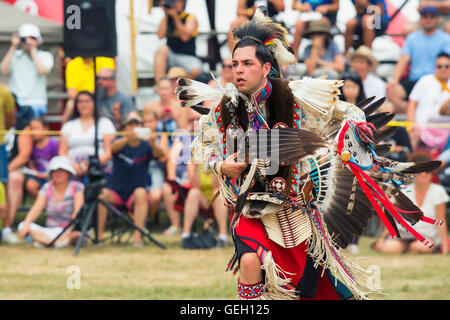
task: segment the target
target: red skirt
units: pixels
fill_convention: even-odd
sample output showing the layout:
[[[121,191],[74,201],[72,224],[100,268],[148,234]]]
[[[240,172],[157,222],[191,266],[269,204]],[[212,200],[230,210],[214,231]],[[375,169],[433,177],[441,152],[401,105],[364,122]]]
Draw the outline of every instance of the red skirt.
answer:
[[[301,299],[334,300],[348,299],[353,296],[348,289],[340,282],[335,286],[335,279],[326,269],[324,273],[322,267],[315,268],[313,259],[307,253],[307,246],[306,241],[295,247],[291,248],[285,248],[275,243],[267,237],[263,224],[259,219],[251,219],[241,215],[233,234],[236,248],[236,257],[238,262],[241,255],[246,252],[255,252],[262,262],[266,254],[270,251],[276,265],[288,274],[286,276],[291,279],[289,284],[286,289],[294,290]]]

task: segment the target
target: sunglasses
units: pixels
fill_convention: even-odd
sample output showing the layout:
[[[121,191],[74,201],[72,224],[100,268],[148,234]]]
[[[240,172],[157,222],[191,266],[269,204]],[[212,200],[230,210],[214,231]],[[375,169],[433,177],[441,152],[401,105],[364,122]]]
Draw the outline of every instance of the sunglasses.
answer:
[[[436,65],[436,68],[439,69],[449,69],[450,67],[450,65]]]
[[[112,80],[115,78],[111,77],[96,77],[100,80]]]

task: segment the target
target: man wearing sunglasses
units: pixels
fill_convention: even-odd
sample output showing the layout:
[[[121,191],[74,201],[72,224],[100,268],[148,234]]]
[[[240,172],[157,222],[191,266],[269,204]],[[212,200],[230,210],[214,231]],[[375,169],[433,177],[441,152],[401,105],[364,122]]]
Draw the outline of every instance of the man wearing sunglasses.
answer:
[[[435,62],[435,73],[423,76],[415,85],[409,97],[407,112],[408,121],[417,124],[422,124],[440,122],[444,120],[440,114],[442,104],[450,98],[450,55],[445,52],[440,52]],[[428,148],[436,147],[441,149],[446,144],[449,133],[448,128],[422,128],[413,126],[410,131],[410,138],[413,150],[424,144]]]
[[[98,92],[97,105],[100,114],[105,117],[109,118],[114,124],[117,130],[121,130],[123,120],[127,114],[136,109],[131,98],[118,90],[116,84],[116,74],[114,70],[107,68],[102,68],[99,72],[97,79]]]
[[[9,81],[9,90],[16,96],[18,105],[20,106],[19,111],[31,108],[35,118],[47,114],[47,82],[46,77],[53,67],[54,59],[50,52],[39,50],[38,47],[43,41],[39,28],[35,25],[31,24],[23,24],[19,29],[17,34],[13,34],[11,38],[11,46],[2,60],[0,65],[1,73],[10,76]]]
[[[427,6],[420,9],[420,21],[421,29],[408,35],[402,48],[401,56],[396,65],[392,80],[387,84],[386,91],[387,97],[394,105],[398,112],[404,112],[406,105],[407,98],[416,82],[425,75],[434,73],[434,62],[438,54],[443,51],[450,54],[450,35],[446,33],[438,28],[440,17],[439,11],[435,7]],[[401,80],[403,74],[408,64],[410,64],[409,75],[407,79]]]

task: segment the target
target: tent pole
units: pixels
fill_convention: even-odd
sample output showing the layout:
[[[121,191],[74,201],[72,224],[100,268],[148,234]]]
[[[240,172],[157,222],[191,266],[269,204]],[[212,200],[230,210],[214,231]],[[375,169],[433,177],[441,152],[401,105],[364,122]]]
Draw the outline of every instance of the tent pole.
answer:
[[[129,0],[130,8],[130,19],[131,41],[131,73],[132,89],[133,95],[135,95],[137,91],[137,86],[136,65],[136,52],[135,47],[136,31],[134,17],[134,0]]]

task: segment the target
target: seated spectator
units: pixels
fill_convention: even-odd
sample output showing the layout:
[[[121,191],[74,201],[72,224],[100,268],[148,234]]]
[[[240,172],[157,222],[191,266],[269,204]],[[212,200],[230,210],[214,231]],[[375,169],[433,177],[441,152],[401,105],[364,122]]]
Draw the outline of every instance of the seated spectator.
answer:
[[[353,35],[359,35],[362,39],[362,43],[369,48],[372,48],[372,44],[376,36],[380,36],[384,34],[388,26],[389,20],[385,0],[351,0],[356,10],[356,17],[349,20],[346,25],[346,29],[344,34],[345,42],[345,47],[344,52],[346,55],[353,44]]]
[[[114,69],[105,68],[101,68],[98,75],[97,92],[97,107],[100,115],[109,119],[113,122],[117,130],[121,130],[121,127],[123,120],[127,114],[135,110],[134,103],[130,97],[117,90],[116,83],[116,75]]]
[[[158,115],[159,122],[164,121],[159,125],[158,129],[162,129],[163,126],[165,126],[167,131],[173,132],[178,128],[182,128],[186,127],[187,117],[187,109],[181,107],[179,100],[175,96],[174,91],[174,87],[171,80],[169,78],[163,77],[157,82],[156,91],[160,100],[151,101],[147,103],[143,110],[143,113],[154,112]],[[167,122],[175,122],[170,124]]]
[[[386,157],[393,160],[403,162],[407,162],[411,155],[412,150],[411,143],[408,132],[405,127],[399,126],[393,136],[384,141],[384,142],[392,145],[391,151]],[[393,104],[391,102],[387,101],[379,108],[377,112],[386,112],[393,113],[395,112]],[[387,125],[379,129],[379,130],[383,130],[387,128]]]
[[[305,61],[307,73],[308,75],[319,76],[326,74],[330,79],[334,79],[338,78],[340,72],[343,72],[345,67],[344,57],[340,52],[336,43],[331,39],[330,28],[328,21],[324,20],[316,20],[318,21],[313,21],[308,24],[308,28],[305,32],[305,37],[311,39],[312,43],[305,48],[303,56]]]
[[[75,173],[70,161],[67,157],[58,156],[53,158],[48,166],[50,181],[46,183],[40,188],[38,197],[32,207],[28,212],[24,220],[19,224],[18,228],[20,236],[24,239],[28,233],[36,243],[43,245],[48,245],[58,236],[77,215],[84,203],[84,184],[70,179]],[[80,235],[80,231],[74,231],[72,226],[54,243],[55,247],[60,248],[70,244],[75,244]],[[45,210],[47,218],[45,228],[33,222],[41,215],[41,214]]]
[[[341,75],[340,79],[344,80],[344,84],[341,89],[340,100],[356,105],[359,101],[360,102],[367,98],[364,93],[363,86],[361,79],[357,73],[351,71],[345,73]]]
[[[364,93],[366,97],[370,97],[375,96],[375,101],[385,97],[386,95],[386,83],[380,78],[373,73],[378,65],[378,62],[374,56],[371,49],[365,46],[360,46],[357,50],[349,54],[349,60],[351,69],[359,75],[362,81],[363,85]]]
[[[76,57],[69,62],[66,67],[65,74],[66,87],[68,98],[63,115],[63,123],[69,119],[73,111],[75,98],[78,93],[84,91],[88,91],[94,94],[95,86],[94,64],[93,57]],[[115,70],[115,63],[114,59],[107,57],[96,57],[96,74],[99,75],[100,69],[107,68],[111,70]]]
[[[88,162],[89,156],[95,155],[95,147],[94,142],[95,138],[94,99],[94,95],[87,91],[83,91],[77,94],[74,104],[74,109],[69,121],[64,124],[61,129],[61,134],[59,150],[59,155],[67,156],[71,160],[77,176],[79,178],[85,177],[88,167]],[[99,148],[98,153],[100,162],[108,174],[111,170],[111,144],[116,132],[114,125],[108,118],[100,117],[98,120],[98,132]]]
[[[450,199],[444,188],[440,185],[432,183],[433,176],[433,172],[424,172],[417,174],[414,182],[406,186],[407,190],[405,193],[423,212],[427,218],[443,220],[443,224],[439,226],[419,221],[414,225],[414,229],[420,234],[433,242],[436,245],[431,249],[421,243],[414,238],[405,230],[401,227],[398,227],[400,235],[400,239],[387,239],[388,231],[384,231],[377,242],[373,244],[373,248],[378,251],[385,253],[397,254],[408,253],[440,253],[444,255],[448,254],[448,244],[446,214],[446,204]],[[416,154],[412,157],[412,161],[429,161],[432,159],[427,155]]]
[[[14,111],[15,103],[14,98],[7,89],[6,87],[0,84],[0,131],[7,130],[11,128],[15,123],[15,109]],[[0,183],[2,186],[3,190],[6,190],[6,186],[8,181],[8,157],[6,149],[5,136],[4,134],[0,132]],[[6,214],[6,198],[5,196],[4,201],[0,201],[0,219],[3,219]]]
[[[172,225],[163,234],[172,234],[179,233],[181,229],[180,215],[183,213],[184,221],[183,219],[182,247],[186,249],[194,249],[210,247],[216,244],[216,239],[212,237],[208,229],[199,237],[195,236],[191,231],[193,223],[199,212],[207,219],[206,227],[215,216],[219,230],[219,240],[217,245],[222,246],[226,246],[228,242],[227,237],[227,208],[223,205],[223,201],[220,196],[214,201],[211,208],[207,207],[208,202],[212,200],[213,195],[218,191],[218,181],[202,173],[198,165],[192,163],[190,146],[193,136],[189,134],[178,137],[171,150],[167,165],[167,181],[164,185],[163,191],[165,207]],[[201,115],[191,109],[189,111],[189,131],[193,132]]]
[[[23,166],[24,166],[28,163],[32,151],[33,143],[32,136],[26,133],[23,133],[15,137],[15,147],[10,151],[8,167],[8,174],[9,180],[7,186],[7,213],[3,220],[2,240],[7,243],[15,244],[19,242],[19,239],[15,233],[13,233],[12,226],[23,195],[18,190],[23,190],[24,176],[21,171]],[[24,130],[29,130],[29,127],[25,127]]]
[[[26,180],[25,187],[26,191],[33,197],[37,196],[40,188],[48,181],[48,166],[52,158],[58,155],[59,145],[58,141],[57,141],[45,134],[35,134],[32,136],[33,140],[33,147],[28,166],[29,170],[25,173],[30,177]],[[37,132],[48,131],[48,126],[43,118],[35,118],[30,123],[30,130]]]
[[[151,159],[149,164],[148,173],[150,177],[150,182],[146,189],[150,194],[150,217],[153,218],[159,209],[162,198],[162,191],[165,178],[165,171],[168,152],[169,144],[169,140],[167,135],[163,134],[164,135],[158,135],[155,142],[162,151],[163,151],[164,155],[158,159]],[[153,112],[143,113],[143,126],[151,129],[152,132],[159,132],[157,128],[158,120],[159,119],[157,113]]]
[[[16,170],[11,173],[11,184],[9,192],[11,192],[10,203],[9,203],[11,210],[15,210],[10,214],[15,216],[16,212],[23,200],[24,191],[29,194],[34,198],[36,198],[40,189],[47,180],[48,176],[47,169],[49,163],[52,158],[58,155],[58,142],[50,138],[44,134],[34,134],[31,136],[32,140],[32,149],[27,166],[23,166],[22,170]],[[44,120],[40,118],[32,119],[28,128],[29,129],[38,132],[48,130],[48,126],[46,125]]]
[[[450,35],[438,29],[439,17],[439,11],[433,7],[423,7],[420,11],[420,24],[423,29],[411,33],[407,36],[402,48],[401,56],[396,65],[392,79],[386,86],[386,93],[387,97],[394,105],[396,110],[406,110],[407,99],[410,94],[412,89],[418,80],[425,75],[434,73],[434,65],[437,55],[443,51],[450,54]],[[401,78],[408,64],[410,64],[410,69],[408,78],[403,80]]]
[[[428,123],[439,122],[440,117],[445,121],[449,120],[444,118],[440,114],[440,110],[444,102],[450,98],[450,55],[444,52],[440,53],[435,61],[435,70],[434,74],[425,75],[415,84],[409,96],[407,111],[407,118],[410,123],[414,123],[418,125],[424,125]],[[426,127],[412,126],[409,133],[414,152],[419,147],[432,148],[437,148],[442,150],[446,143],[450,133],[448,128],[430,128]]]
[[[437,9],[440,13],[442,18],[441,17],[441,22],[439,27],[445,32],[450,34],[450,2],[446,0],[420,0],[418,10],[420,11],[422,8],[427,7],[433,7]]]
[[[155,55],[154,67],[155,73],[155,79],[157,83],[166,73],[168,68],[175,66],[179,66],[186,70],[190,78],[195,78],[201,74],[203,68],[201,60],[196,55],[196,39],[198,32],[198,23],[196,17],[192,14],[185,12],[185,0],[176,0],[172,1],[162,2],[162,7],[165,14],[160,23],[157,34],[160,39],[167,38],[167,43],[159,47]]]
[[[124,120],[125,132],[125,136],[116,138],[112,144],[113,162],[113,170],[107,188],[103,189],[100,198],[115,206],[120,206],[124,205],[128,211],[132,213],[134,223],[139,227],[144,229],[148,211],[149,196],[146,189],[147,183],[147,176],[150,159],[156,159],[164,155],[164,151],[155,144],[156,138],[154,133],[148,137],[140,138],[135,129],[142,127],[142,118],[135,112],[130,112]],[[98,208],[98,240],[103,241],[107,217],[107,208],[100,204]],[[138,247],[143,247],[142,234],[136,229],[133,236],[133,246]]]
[[[231,23],[227,41],[230,52],[234,52],[233,51],[235,45],[232,33],[232,30],[236,27],[250,20],[253,16],[257,8],[258,2],[254,0],[238,0],[237,9],[237,18]],[[277,14],[284,11],[285,7],[284,0],[268,0],[266,5],[268,13],[268,16],[274,19]]]
[[[10,47],[3,59],[0,66],[2,74],[6,75],[10,75],[9,82],[9,89],[15,96],[18,104],[21,108],[34,110],[28,121],[35,117],[47,114],[47,75],[53,67],[54,59],[50,52],[39,50],[38,46],[42,44],[43,40],[38,27],[32,24],[23,24],[19,29],[18,34],[13,34]]]
[[[234,83],[234,76],[232,70],[233,66],[231,57],[222,60],[222,71],[221,76],[214,80],[209,81],[208,85],[214,88],[218,87],[217,86],[216,80],[224,89],[226,87],[228,83]],[[204,101],[203,103],[204,107],[206,107],[210,108],[214,106],[217,106],[218,102],[219,101],[214,101],[210,100],[208,101]]]
[[[331,26],[335,25],[336,22],[337,12],[339,8],[339,0],[292,0],[292,8],[294,11],[298,11],[302,13],[310,13],[314,12],[320,14],[322,20],[326,23]],[[298,57],[298,50],[300,46],[305,31],[308,27],[309,23],[301,14],[300,17],[296,22],[293,44],[293,49],[295,57]]]

